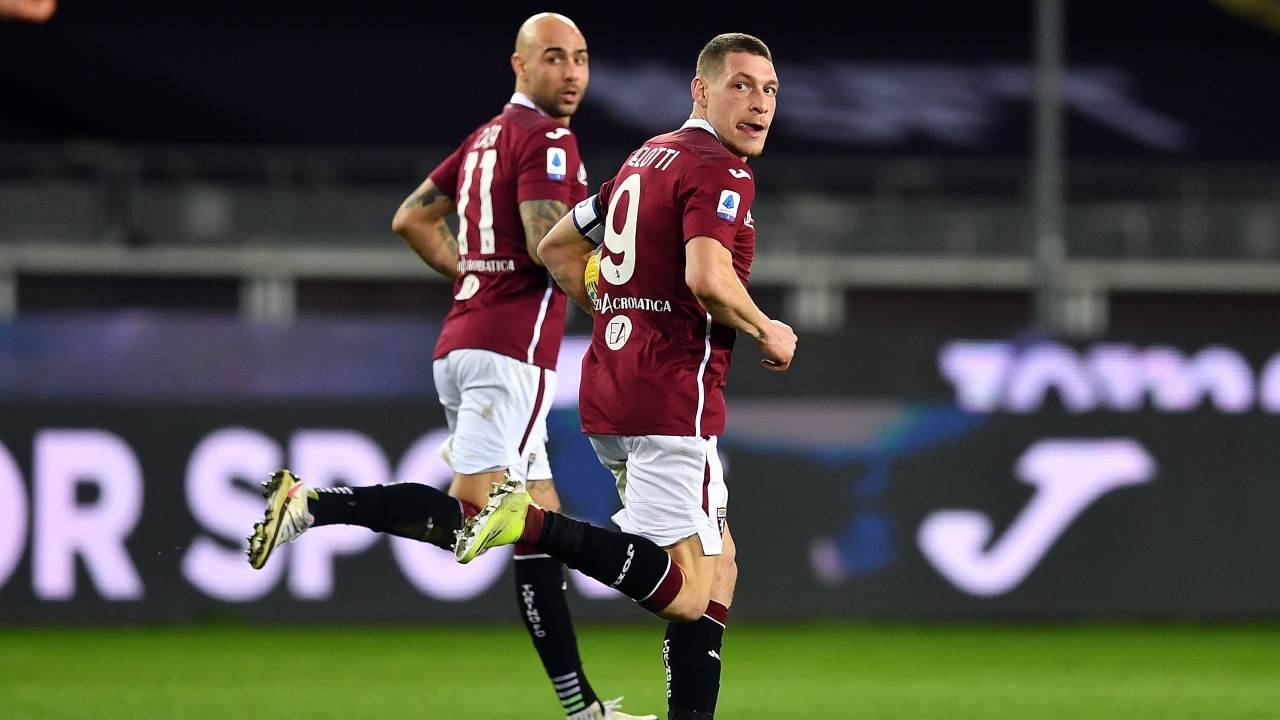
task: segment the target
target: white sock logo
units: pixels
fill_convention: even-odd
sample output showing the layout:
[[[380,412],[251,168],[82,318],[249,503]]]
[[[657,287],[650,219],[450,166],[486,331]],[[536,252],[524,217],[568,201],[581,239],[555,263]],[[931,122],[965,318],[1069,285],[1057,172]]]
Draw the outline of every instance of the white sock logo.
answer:
[[[612,583],[612,587],[618,587],[625,577],[629,569],[634,558],[634,544],[629,544],[627,550],[627,557],[616,580]]]
[[[1017,472],[1022,480],[1038,488],[1034,496],[1001,537],[991,543],[992,527],[989,518],[981,512],[969,510],[946,510],[933,513],[924,520],[918,532],[918,545],[935,568],[958,588],[977,596],[1001,595],[1019,585],[1078,515],[1097,499],[1117,488],[1149,482],[1156,472],[1155,462],[1142,446],[1130,438],[1098,440],[1043,440],[1030,447],[1018,461]]]

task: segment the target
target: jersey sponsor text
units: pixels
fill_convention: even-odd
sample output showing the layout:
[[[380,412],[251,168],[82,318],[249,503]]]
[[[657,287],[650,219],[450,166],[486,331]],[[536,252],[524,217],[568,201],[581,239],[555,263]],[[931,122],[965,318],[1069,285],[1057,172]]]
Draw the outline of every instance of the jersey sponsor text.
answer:
[[[597,312],[603,314],[614,313],[624,310],[637,310],[653,312],[672,312],[672,306],[670,300],[638,297],[612,297],[606,292],[602,298],[597,299]]]
[[[501,259],[485,260],[466,258],[461,258],[458,262],[458,274],[473,272],[512,272],[516,271],[516,265],[514,260],[510,259]]]

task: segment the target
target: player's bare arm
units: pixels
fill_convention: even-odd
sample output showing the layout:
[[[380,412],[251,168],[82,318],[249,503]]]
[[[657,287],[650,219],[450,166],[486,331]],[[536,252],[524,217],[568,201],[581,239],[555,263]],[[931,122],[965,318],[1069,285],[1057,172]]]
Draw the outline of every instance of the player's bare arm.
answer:
[[[700,235],[686,242],[686,284],[715,321],[744,333],[755,339],[765,357],[761,363],[770,370],[783,371],[788,369],[795,351],[797,339],[789,325],[769,318],[757,307],[735,272],[731,252],[715,239]]]
[[[458,242],[444,219],[455,212],[455,204],[453,199],[439,190],[431,180],[427,179],[403,202],[393,218],[392,228],[426,264],[449,279],[456,278],[459,257]]]
[[[555,200],[527,200],[519,204],[519,210],[525,234],[527,251],[531,258],[540,265],[544,264],[539,255],[539,244],[547,234],[565,215],[568,207],[563,203]]]
[[[57,6],[56,0],[0,0],[0,19],[13,19],[21,21],[37,23],[44,23],[53,15]]]
[[[568,297],[589,314],[595,312],[586,293],[584,273],[589,258],[597,247],[580,233],[569,215],[565,215],[546,233],[536,249],[539,259]]]

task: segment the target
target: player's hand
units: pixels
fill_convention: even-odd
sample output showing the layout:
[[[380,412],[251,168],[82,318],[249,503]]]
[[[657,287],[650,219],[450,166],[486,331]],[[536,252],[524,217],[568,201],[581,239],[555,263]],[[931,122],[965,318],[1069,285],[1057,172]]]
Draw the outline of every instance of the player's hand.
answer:
[[[761,352],[766,356],[760,363],[767,369],[777,372],[783,372],[788,370],[793,358],[797,342],[797,337],[792,328],[787,324],[777,320],[772,320],[764,336],[758,342]]]

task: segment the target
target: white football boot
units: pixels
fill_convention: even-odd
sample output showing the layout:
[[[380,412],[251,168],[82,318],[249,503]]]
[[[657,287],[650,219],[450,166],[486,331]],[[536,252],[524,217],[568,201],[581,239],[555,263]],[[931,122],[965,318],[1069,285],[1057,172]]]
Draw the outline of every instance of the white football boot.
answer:
[[[247,553],[251,567],[261,569],[265,564],[275,548],[282,544],[293,541],[310,527],[316,521],[308,511],[308,500],[317,496],[302,481],[285,468],[276,472],[263,484],[267,507],[262,521],[255,523],[253,533],[249,536]]]

